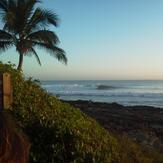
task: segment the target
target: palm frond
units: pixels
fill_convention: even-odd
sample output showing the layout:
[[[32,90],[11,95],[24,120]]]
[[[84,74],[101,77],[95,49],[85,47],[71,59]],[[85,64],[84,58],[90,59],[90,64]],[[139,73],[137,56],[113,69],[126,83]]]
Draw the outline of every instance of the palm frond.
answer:
[[[0,11],[2,12],[6,12],[7,10],[7,1],[5,0],[0,0]]]
[[[10,5],[11,7],[10,2],[11,4],[10,0],[6,1],[8,0],[0,0],[0,17],[3,23],[5,24],[7,21],[9,17],[9,15],[12,17],[13,16],[9,14],[10,12],[11,14],[11,10]]]
[[[38,55],[37,55],[36,51],[32,48],[33,53],[39,65],[41,66],[41,62]]]
[[[41,66],[41,62],[37,53],[34,48],[30,48],[26,54],[26,55],[30,56],[34,55],[39,65]]]
[[[65,64],[67,64],[67,58],[64,50],[56,46],[48,44],[35,42],[35,44],[34,42],[35,46],[37,46],[45,50],[53,56],[59,61]]]
[[[41,2],[40,0],[24,0],[24,2],[21,0],[20,2],[19,0],[18,8],[19,6],[19,10],[24,16],[24,22],[23,26],[24,24],[23,28],[24,26],[24,30],[25,32],[28,25],[28,21],[31,17],[33,13],[35,5],[38,3],[42,3]]]
[[[39,0],[26,0],[26,6],[25,4],[26,8],[26,9],[30,10],[34,8],[34,7],[37,3],[41,3],[41,1]]]
[[[67,64],[67,60],[68,61],[64,50],[58,47],[54,46],[52,49],[52,51],[51,55],[55,56],[57,59],[65,64]]]
[[[37,3],[41,3],[41,1],[39,0],[26,0],[26,4],[24,5],[25,9],[24,8],[27,20],[29,17],[30,19],[31,14],[32,15],[34,8]]]
[[[7,11],[5,13],[1,14],[4,25],[4,30],[7,30],[16,34],[20,34],[24,31],[25,31],[27,25],[30,18],[33,12],[34,8],[34,6],[38,3],[42,1],[36,0],[8,0],[7,9]]]
[[[40,43],[54,44],[54,45],[59,43],[59,40],[57,36],[54,32],[47,30],[41,30],[37,31],[33,33],[32,33],[29,35],[28,35],[26,39],[28,39],[33,41],[42,42]]]
[[[44,10],[40,8],[37,8],[33,14],[31,18],[28,23],[28,25],[30,28],[31,29],[41,29],[47,26],[47,25],[51,25],[58,26],[59,20],[57,15],[51,11],[47,10]]]
[[[3,30],[0,30],[0,40],[6,40],[8,41],[11,40],[9,41],[13,40],[13,36],[9,33]]]
[[[17,0],[6,0],[6,11],[5,11],[1,13],[1,17],[3,24],[4,24],[3,29],[10,32],[14,32],[16,31],[16,27],[15,29],[19,15],[22,15],[18,13],[17,4]]]
[[[38,46],[48,51],[51,55],[55,57],[60,61],[66,64],[67,64],[67,60],[66,55],[63,49],[57,47],[59,40],[56,34],[50,30],[46,30],[46,28],[50,25],[56,26],[57,28],[59,21],[58,16],[54,13],[52,11],[39,8],[36,8],[36,4],[41,2],[41,0],[0,0],[0,19],[2,20],[3,26],[3,30],[0,30],[0,50],[4,51],[14,45],[16,48],[17,52],[18,52],[25,55],[34,55],[36,58],[38,63],[41,65],[41,62],[34,48],[36,46]],[[20,64],[20,59],[19,62]]]
[[[9,41],[0,41],[0,51],[5,51],[11,47],[13,46],[13,42]]]
[[[44,9],[43,12],[44,12],[44,16],[47,20],[47,24],[51,24],[57,27],[59,22],[59,19],[56,13],[51,12],[53,11],[47,10]]]

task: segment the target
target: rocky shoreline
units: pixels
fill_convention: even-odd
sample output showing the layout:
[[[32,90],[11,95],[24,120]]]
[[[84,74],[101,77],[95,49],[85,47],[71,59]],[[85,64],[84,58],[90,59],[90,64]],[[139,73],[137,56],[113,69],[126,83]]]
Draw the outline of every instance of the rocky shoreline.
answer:
[[[112,132],[119,135],[123,135],[121,134],[127,135],[133,140],[144,146],[154,149],[155,149],[160,152],[163,152],[163,110],[162,108],[158,108],[147,106],[126,106],[120,105],[116,103],[105,103],[99,102],[85,101],[79,100],[77,101],[65,101],[68,103],[78,108],[85,113],[90,116],[97,120],[103,127]]]

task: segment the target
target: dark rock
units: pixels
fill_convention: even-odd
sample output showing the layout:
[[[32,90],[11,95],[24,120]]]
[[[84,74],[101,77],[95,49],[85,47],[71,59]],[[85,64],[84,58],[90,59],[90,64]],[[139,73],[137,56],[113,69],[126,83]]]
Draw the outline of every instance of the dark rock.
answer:
[[[67,102],[74,106],[78,108],[85,113],[94,118],[105,128],[112,132],[117,134],[120,135],[124,133],[134,140],[143,145],[145,145],[151,148],[151,147],[160,151],[163,151],[163,109],[145,106],[125,106],[115,103],[104,103],[88,101],[83,101],[80,100],[76,101],[65,101]]]

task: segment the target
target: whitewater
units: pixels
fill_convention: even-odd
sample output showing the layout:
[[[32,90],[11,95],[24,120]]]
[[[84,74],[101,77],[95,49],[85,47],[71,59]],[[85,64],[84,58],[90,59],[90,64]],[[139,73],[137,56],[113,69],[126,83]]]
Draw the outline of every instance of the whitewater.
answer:
[[[107,103],[116,102],[126,106],[141,105],[159,107],[163,108],[163,81],[161,80],[154,80],[156,81],[148,80],[140,80],[142,81],[136,80],[132,81],[126,80],[119,80],[97,81],[93,80],[95,81],[41,81],[41,83],[42,87],[46,89],[49,93],[51,93],[61,99],[66,100],[88,100],[100,102],[109,102]]]

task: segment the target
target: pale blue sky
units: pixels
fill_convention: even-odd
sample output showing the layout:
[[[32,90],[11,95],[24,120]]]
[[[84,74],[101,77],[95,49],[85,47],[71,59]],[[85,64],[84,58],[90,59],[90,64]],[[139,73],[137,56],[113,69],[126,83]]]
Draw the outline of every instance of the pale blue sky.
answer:
[[[43,51],[39,51],[40,57],[42,61],[42,66],[40,67],[34,58],[25,57],[24,70],[26,75],[45,80],[54,79],[59,80],[66,79],[64,80],[79,79],[126,79],[163,79],[163,0],[43,0],[43,4],[41,6],[52,10],[58,14],[61,20],[61,23],[58,29],[52,28],[58,35],[61,41],[60,47],[62,47],[67,53],[68,60],[68,65],[66,66],[60,63],[55,59]],[[16,52],[12,49],[1,55],[0,58],[5,62],[9,60],[17,64],[18,58]]]

